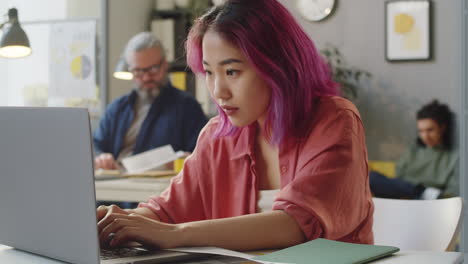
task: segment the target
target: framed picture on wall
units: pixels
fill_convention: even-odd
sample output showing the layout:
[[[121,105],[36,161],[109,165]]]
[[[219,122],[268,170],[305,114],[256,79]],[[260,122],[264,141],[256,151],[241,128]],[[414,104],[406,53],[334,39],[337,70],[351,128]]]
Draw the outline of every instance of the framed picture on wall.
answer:
[[[388,61],[400,61],[427,60],[431,59],[431,4],[430,0],[393,0],[385,2],[385,56]]]

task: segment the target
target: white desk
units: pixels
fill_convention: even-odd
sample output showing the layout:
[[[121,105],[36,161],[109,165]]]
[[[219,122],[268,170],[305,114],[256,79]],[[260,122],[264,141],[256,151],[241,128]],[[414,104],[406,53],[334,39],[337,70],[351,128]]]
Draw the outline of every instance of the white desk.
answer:
[[[167,188],[171,177],[166,177],[162,178],[133,178],[125,179],[105,180],[95,181],[96,195],[96,199],[99,201],[118,201],[141,202],[147,201],[150,196],[157,195]]]
[[[372,262],[374,264],[459,264],[463,263],[463,254],[458,252],[432,252],[410,251],[403,251],[397,253],[393,256],[380,260]],[[0,245],[0,263],[30,264],[60,264],[65,263],[59,261],[16,250],[12,248]],[[225,263],[236,264],[232,261],[221,262],[222,258],[217,258],[218,262],[216,263]],[[244,260],[237,262],[240,263],[249,263]],[[214,263],[207,259],[206,263]],[[199,263],[203,264],[205,262],[201,261]]]
[[[392,256],[370,263],[387,264],[459,264],[463,263],[463,254],[459,252],[437,252],[415,251],[399,251]]]

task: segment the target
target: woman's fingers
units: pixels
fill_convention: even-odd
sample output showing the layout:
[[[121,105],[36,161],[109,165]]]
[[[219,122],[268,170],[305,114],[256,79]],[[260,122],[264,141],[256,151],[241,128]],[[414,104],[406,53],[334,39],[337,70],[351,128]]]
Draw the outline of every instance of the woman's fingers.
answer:
[[[134,214],[131,215],[118,213],[123,211],[118,207],[114,210],[109,210],[110,213],[101,221],[98,224],[99,240],[102,245],[107,245],[115,234],[117,232],[121,229],[125,227],[132,226],[144,225],[144,217]]]
[[[109,214],[99,222],[99,241],[102,246],[115,246],[122,245],[128,242],[136,242],[155,248],[167,248],[176,246],[177,237],[174,237],[174,232],[176,225],[163,223],[137,214],[132,214],[128,215],[113,213],[114,214]]]
[[[109,243],[110,246],[113,247],[121,245],[131,241],[139,242],[143,244],[147,244],[140,240],[138,235],[138,230],[142,231],[141,230],[141,228],[137,227],[130,226],[126,226],[121,228],[113,234]]]
[[[97,225],[98,227],[98,232],[101,233],[102,229],[110,223],[116,217],[112,215],[128,215],[128,212],[115,205],[111,205],[111,206],[102,207],[98,207],[98,211],[102,211],[98,213],[98,217],[103,214],[102,210],[106,212],[104,216],[101,217]]]
[[[104,205],[99,206],[96,210],[96,213],[97,221],[99,221],[106,215],[108,211],[108,207]]]
[[[129,220],[125,218],[128,216],[122,215],[113,215],[116,217],[104,227],[102,229],[99,233],[99,240],[101,245],[108,245],[108,243],[112,240],[115,235],[115,233],[131,224]]]
[[[113,247],[124,245],[128,242],[137,242],[148,247],[157,249],[164,248],[168,248],[170,247],[168,243],[166,243],[165,239],[158,236],[157,230],[148,230],[148,227],[144,225],[132,225],[130,226],[125,226],[115,231],[115,233],[112,233],[112,238],[109,243],[110,246]]]

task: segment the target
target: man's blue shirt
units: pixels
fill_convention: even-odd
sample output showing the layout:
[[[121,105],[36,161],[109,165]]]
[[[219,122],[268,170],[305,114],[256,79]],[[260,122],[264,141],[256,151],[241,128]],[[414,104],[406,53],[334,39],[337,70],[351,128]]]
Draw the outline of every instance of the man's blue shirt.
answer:
[[[137,154],[158,147],[169,144],[177,151],[181,150],[191,152],[194,148],[200,131],[206,123],[207,119],[202,110],[198,102],[190,95],[169,85],[161,89],[160,93],[153,102],[137,136],[136,143],[133,154]],[[100,122],[99,126],[94,133],[94,147],[96,154],[105,153],[110,153],[117,158],[123,146],[125,136],[134,118],[134,107],[138,94],[134,89],[132,92],[117,99],[109,104],[103,117]]]

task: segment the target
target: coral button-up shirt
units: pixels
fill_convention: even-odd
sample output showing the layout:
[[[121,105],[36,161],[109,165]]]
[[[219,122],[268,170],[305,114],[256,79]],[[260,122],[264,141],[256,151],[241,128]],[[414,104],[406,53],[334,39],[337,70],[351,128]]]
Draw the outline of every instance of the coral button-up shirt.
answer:
[[[305,139],[290,141],[279,146],[279,158],[281,178],[281,188],[275,199],[272,210],[282,210],[295,219],[309,241],[319,237],[347,242],[373,244],[372,226],[373,206],[369,184],[366,146],[363,126],[358,112],[353,104],[341,97],[321,97],[315,101],[316,112],[310,123],[310,132]],[[151,197],[149,201],[138,206],[151,209],[163,222],[176,223],[230,217],[256,213],[259,190],[258,185],[259,181],[256,171],[254,150],[256,135],[256,125],[245,126],[235,135],[216,138],[212,137],[219,122],[218,118],[213,118],[201,132],[195,149],[191,156],[186,159],[183,170],[173,178],[169,187],[159,196]]]

